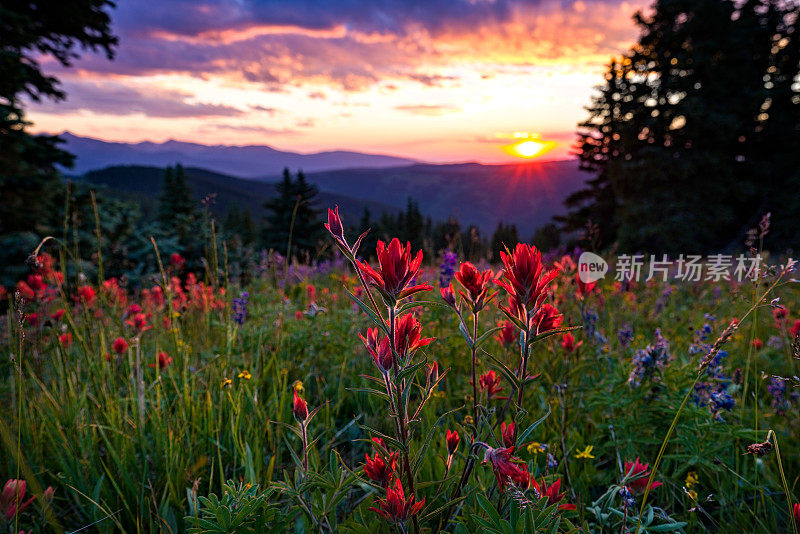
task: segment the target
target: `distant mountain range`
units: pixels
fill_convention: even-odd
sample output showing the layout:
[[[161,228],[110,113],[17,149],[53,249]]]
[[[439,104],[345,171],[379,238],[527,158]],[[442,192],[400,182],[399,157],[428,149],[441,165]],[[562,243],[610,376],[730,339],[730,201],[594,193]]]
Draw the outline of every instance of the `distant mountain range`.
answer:
[[[179,162],[188,167],[194,167],[245,178],[253,178],[278,175],[286,167],[307,172],[353,168],[384,168],[412,164],[413,160],[391,156],[345,151],[333,151],[305,154],[277,150],[265,145],[238,146],[224,145],[211,146],[170,140],[163,143],[144,142],[136,143],[108,142],[92,138],[76,136],[69,132],[59,134],[66,142],[63,148],[77,156],[76,165],[70,172],[79,174],[114,165],[140,165],[165,167]]]
[[[256,219],[265,215],[264,202],[275,194],[274,184],[286,166],[294,172],[302,168],[309,182],[320,188],[319,208],[338,204],[346,222],[355,223],[367,206],[376,220],[384,211],[395,212],[404,209],[409,198],[416,199],[423,214],[435,220],[458,219],[463,227],[473,223],[489,235],[500,221],[517,225],[522,239],[528,239],[536,229],[550,222],[553,216],[564,213],[563,200],[571,193],[581,188],[587,176],[579,170],[576,160],[541,162],[537,161],[506,165],[458,164],[421,164],[400,158],[348,152],[330,152],[306,155],[278,151],[266,146],[237,147],[229,146],[209,146],[171,141],[159,144],[146,142],[137,144],[109,143],[66,133],[61,136],[67,140],[66,149],[77,155],[76,177],[73,170],[72,178],[106,186],[116,195],[139,202],[145,211],[154,210],[166,166],[181,163],[186,169],[190,185],[198,200],[215,194],[216,211],[220,216],[232,205],[248,208]]]

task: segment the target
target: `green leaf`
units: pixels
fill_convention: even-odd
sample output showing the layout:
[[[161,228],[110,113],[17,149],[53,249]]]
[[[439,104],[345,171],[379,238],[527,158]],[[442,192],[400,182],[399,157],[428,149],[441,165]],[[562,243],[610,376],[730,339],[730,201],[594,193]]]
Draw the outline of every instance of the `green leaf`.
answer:
[[[547,407],[547,411],[544,415],[529,426],[519,435],[518,439],[518,443],[524,443],[528,436],[551,414],[551,408],[549,404]]]
[[[460,410],[460,408],[456,408],[445,413],[439,417],[434,425],[431,425],[431,427],[427,434],[422,446],[417,452],[413,461],[412,472],[416,475],[421,467],[428,449],[432,440],[433,435],[439,428],[440,423],[449,415]]]
[[[476,495],[478,503],[491,519],[494,524],[498,529],[502,529],[501,519],[497,511],[492,503],[483,495],[479,493]]]
[[[459,323],[459,329],[461,332],[468,346],[471,350],[474,348],[474,343],[469,333],[468,333],[464,324],[461,320]]]
[[[484,354],[488,356],[492,361],[499,369],[504,376],[511,382],[517,392],[520,388],[520,382],[511,369],[506,366],[507,365],[489,353],[484,351]]]
[[[374,311],[357,297],[347,288],[345,286],[345,290],[351,298],[359,307],[371,320],[371,321],[383,331],[386,336],[389,336],[389,331],[387,326],[384,320]]]
[[[499,327],[495,327],[487,331],[480,336],[478,338],[475,342],[475,348],[480,347],[483,342],[485,342],[488,337],[492,334],[502,329],[504,327],[500,326]]]
[[[583,328],[582,326],[574,326],[570,327],[557,328],[540,334],[533,337],[527,344],[530,345],[555,335]]]

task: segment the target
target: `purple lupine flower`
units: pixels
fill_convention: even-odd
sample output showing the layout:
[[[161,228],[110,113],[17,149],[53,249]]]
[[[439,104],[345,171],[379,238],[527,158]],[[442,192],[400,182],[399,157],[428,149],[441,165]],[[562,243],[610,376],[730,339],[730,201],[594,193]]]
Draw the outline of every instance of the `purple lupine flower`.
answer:
[[[458,258],[456,254],[448,250],[443,253],[443,261],[440,267],[440,275],[439,282],[441,287],[449,287],[458,263]]]
[[[722,412],[731,411],[735,404],[735,398],[729,394],[729,388],[735,381],[724,372],[723,364],[728,357],[728,352],[719,350],[704,371],[705,380],[697,383],[692,394],[692,400],[698,407],[707,406],[715,421],[723,421]],[[702,328],[694,331],[694,340],[689,350],[690,355],[708,354],[713,345],[707,342],[714,328],[707,322]],[[716,321],[713,315],[705,314],[705,319],[710,322]]]
[[[767,388],[769,392],[773,397],[772,406],[775,410],[776,415],[785,415],[791,407],[792,402],[796,402],[798,398],[797,394],[793,393],[787,397],[786,394],[787,390],[786,379],[778,376],[771,376],[770,383]]]
[[[234,298],[232,303],[233,317],[234,322],[240,325],[243,325],[246,319],[249,293],[245,291],[240,294],[239,298]]]
[[[637,350],[633,358],[634,367],[629,375],[628,384],[633,388],[640,386],[643,380],[653,377],[657,371],[662,371],[669,363],[671,359],[669,352],[669,343],[661,334],[660,329],[656,329],[655,333],[656,337],[656,342],[652,345],[648,345],[646,348]]]
[[[597,322],[599,321],[599,317],[593,308],[583,312],[583,324],[586,337],[595,345],[605,345],[607,339],[597,328]]]
[[[622,329],[619,330],[617,334],[618,339],[623,348],[627,348],[630,344],[633,339],[633,333],[631,328],[629,324],[625,323]]]

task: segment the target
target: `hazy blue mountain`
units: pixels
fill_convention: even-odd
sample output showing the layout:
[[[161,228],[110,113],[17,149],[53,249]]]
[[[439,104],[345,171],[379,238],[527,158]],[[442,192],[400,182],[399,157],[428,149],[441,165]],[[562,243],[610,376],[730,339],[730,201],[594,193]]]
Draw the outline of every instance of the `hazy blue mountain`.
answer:
[[[211,146],[176,141],[128,143],[108,142],[64,132],[61,136],[66,142],[62,147],[77,156],[75,168],[68,170],[72,174],[83,174],[89,171],[116,165],[138,165],[163,167],[180,163],[187,167],[201,168],[220,173],[245,178],[279,174],[283,168],[300,169],[306,172],[352,168],[383,168],[411,164],[415,161],[397,157],[346,151],[333,151],[305,154],[281,151],[264,145],[238,146],[220,145]]]
[[[384,169],[350,169],[306,174],[309,181],[319,186],[320,190],[388,204],[403,208],[409,196],[418,201],[421,211],[437,220],[444,220],[453,215],[465,226],[474,223],[487,232],[493,232],[499,221],[516,224],[523,238],[528,239],[536,229],[550,222],[553,215],[564,213],[563,200],[571,193],[582,187],[587,175],[579,170],[577,160],[533,162],[510,165],[484,165],[473,163],[442,165],[414,165]]]

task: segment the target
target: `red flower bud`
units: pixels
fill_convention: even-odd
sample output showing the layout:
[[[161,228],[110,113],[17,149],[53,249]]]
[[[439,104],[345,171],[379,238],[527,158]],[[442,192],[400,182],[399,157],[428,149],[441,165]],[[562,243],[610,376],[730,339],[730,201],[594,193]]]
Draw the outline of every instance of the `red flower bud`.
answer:
[[[516,430],[514,422],[507,424],[504,421],[501,425],[501,433],[503,440],[504,446],[508,448],[512,448],[515,446],[516,436]]]
[[[456,307],[455,294],[451,286],[450,286],[440,288],[440,293],[445,303],[454,308]]]
[[[307,419],[308,415],[308,410],[306,401],[299,396],[295,388],[293,399],[293,406],[292,410],[295,417],[298,421],[302,423]]]
[[[343,240],[343,226],[340,218],[338,212],[338,205],[336,205],[334,210],[328,209],[328,222],[324,225],[326,229],[330,232],[332,236],[338,240]]]
[[[457,449],[458,445],[460,441],[460,436],[456,431],[448,430],[446,432],[446,442],[449,455],[453,455]]]
[[[427,380],[428,384],[432,386],[432,385],[436,383],[439,377],[438,365],[439,364],[435,361],[427,365]]]

